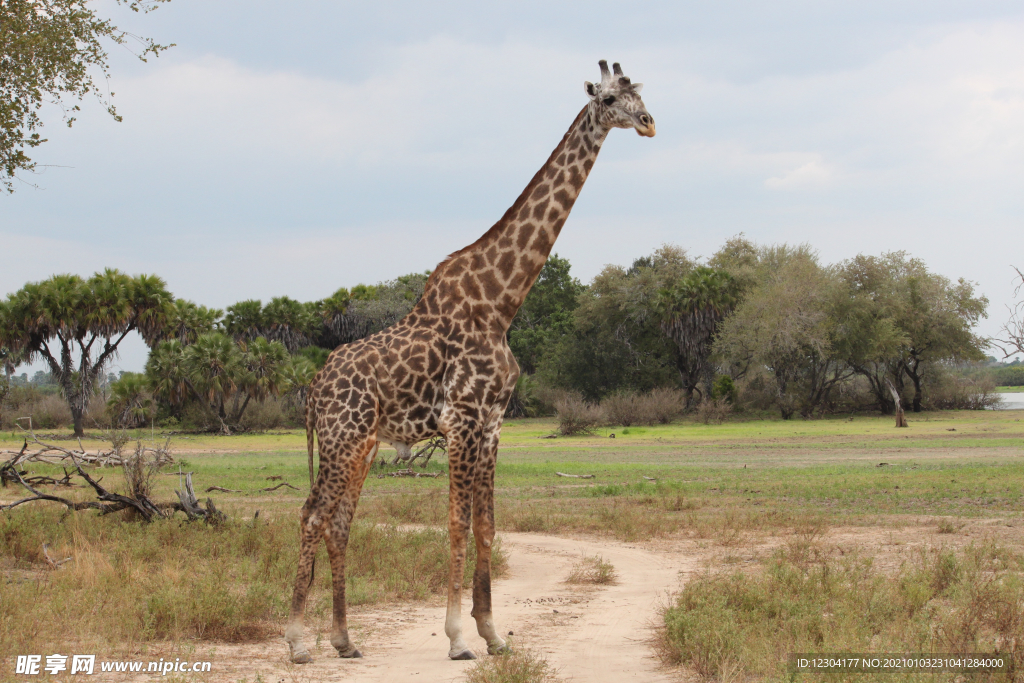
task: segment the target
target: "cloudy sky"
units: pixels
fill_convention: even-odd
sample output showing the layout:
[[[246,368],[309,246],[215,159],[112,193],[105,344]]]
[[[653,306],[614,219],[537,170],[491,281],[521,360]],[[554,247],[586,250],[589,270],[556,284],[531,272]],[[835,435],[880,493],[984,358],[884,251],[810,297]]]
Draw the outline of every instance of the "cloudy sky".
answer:
[[[92,101],[69,131],[53,111],[35,160],[47,166],[0,200],[1,294],[57,272],[90,273],[107,266],[162,275],[175,295],[220,308],[244,298],[320,299],[338,288],[427,269],[486,230],[511,204],[585,103],[582,81],[598,79],[597,59],[621,62],[627,75],[645,84],[643,97],[659,128],[653,140],[614,130],[554,251],[572,261],[574,274],[587,282],[607,263],[625,264],[669,241],[705,257],[740,231],[757,242],[810,242],[825,262],[904,248],[935,271],[975,281],[992,303],[980,333],[996,333],[1013,295],[1011,263],[1024,267],[1024,7],[1019,1],[693,2],[481,3],[176,0],[143,17],[111,6],[108,11],[123,28],[178,46],[145,65],[120,48],[111,50],[114,100],[125,122],[116,124]],[[141,369],[145,349],[137,340],[122,354],[121,369]]]

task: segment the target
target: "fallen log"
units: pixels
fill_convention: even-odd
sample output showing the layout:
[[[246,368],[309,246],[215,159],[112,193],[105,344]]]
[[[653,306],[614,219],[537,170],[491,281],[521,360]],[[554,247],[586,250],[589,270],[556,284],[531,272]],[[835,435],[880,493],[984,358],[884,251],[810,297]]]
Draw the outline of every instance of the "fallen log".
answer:
[[[555,474],[560,477],[573,478],[587,479],[591,479],[595,478],[595,474],[569,474],[555,471]]]
[[[424,478],[435,478],[441,476],[442,472],[432,473],[415,472],[411,469],[403,469],[392,472],[379,474],[378,473],[377,478],[382,479],[386,477],[401,477]]]

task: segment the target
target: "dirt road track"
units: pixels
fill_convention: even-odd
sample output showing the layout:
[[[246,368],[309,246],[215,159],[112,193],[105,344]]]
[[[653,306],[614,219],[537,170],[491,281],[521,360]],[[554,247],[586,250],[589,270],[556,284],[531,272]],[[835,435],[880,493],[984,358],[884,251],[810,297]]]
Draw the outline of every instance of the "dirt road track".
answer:
[[[674,674],[661,668],[650,647],[651,626],[668,592],[679,589],[681,573],[696,570],[697,557],[681,552],[658,552],[612,541],[576,540],[536,534],[505,533],[501,535],[510,559],[509,576],[493,585],[493,602],[497,624],[502,633],[514,632],[513,642],[539,652],[564,678],[578,683],[665,682],[677,680]],[[212,681],[253,681],[258,673],[268,683],[314,681],[349,681],[359,683],[406,681],[439,682],[458,681],[473,662],[452,662],[447,659],[448,640],[444,635],[444,606],[428,607],[407,605],[351,615],[350,622],[354,637],[365,656],[362,660],[338,660],[324,633],[313,663],[298,668],[285,662],[286,647],[283,641],[241,646],[217,646]],[[575,587],[563,583],[571,567],[583,554],[600,555],[616,568],[618,584],[598,587]],[[464,598],[464,622],[470,646],[481,656],[486,656],[483,641],[476,636],[469,595]],[[306,642],[315,642],[315,633]]]

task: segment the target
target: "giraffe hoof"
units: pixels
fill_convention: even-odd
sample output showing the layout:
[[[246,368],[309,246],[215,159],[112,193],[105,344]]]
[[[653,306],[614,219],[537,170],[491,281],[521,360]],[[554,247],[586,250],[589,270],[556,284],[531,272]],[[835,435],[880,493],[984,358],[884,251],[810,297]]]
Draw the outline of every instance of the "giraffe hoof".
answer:
[[[363,658],[362,654],[359,650],[354,647],[349,648],[345,650],[338,650],[340,658],[349,658],[354,659]]]
[[[477,659],[476,655],[470,649],[466,649],[456,653],[452,652],[449,653],[449,658],[452,660],[473,660]]]
[[[489,655],[504,655],[512,653],[512,649],[506,644],[501,644],[497,645],[488,645],[487,651]]]
[[[301,651],[292,655],[291,659],[292,663],[297,664],[305,664],[310,663],[314,660],[308,651]]]

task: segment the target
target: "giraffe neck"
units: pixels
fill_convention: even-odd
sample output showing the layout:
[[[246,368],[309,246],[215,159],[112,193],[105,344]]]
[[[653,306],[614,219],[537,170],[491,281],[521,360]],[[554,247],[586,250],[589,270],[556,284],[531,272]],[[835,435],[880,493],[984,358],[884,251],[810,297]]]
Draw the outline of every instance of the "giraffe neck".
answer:
[[[461,309],[492,310],[487,323],[505,332],[540,272],[590,172],[609,130],[597,122],[596,107],[589,103],[579,114],[549,158],[502,218],[474,243],[450,256],[438,266],[428,282],[421,302],[425,312],[457,311]],[[487,303],[492,306],[479,309],[477,305]]]

